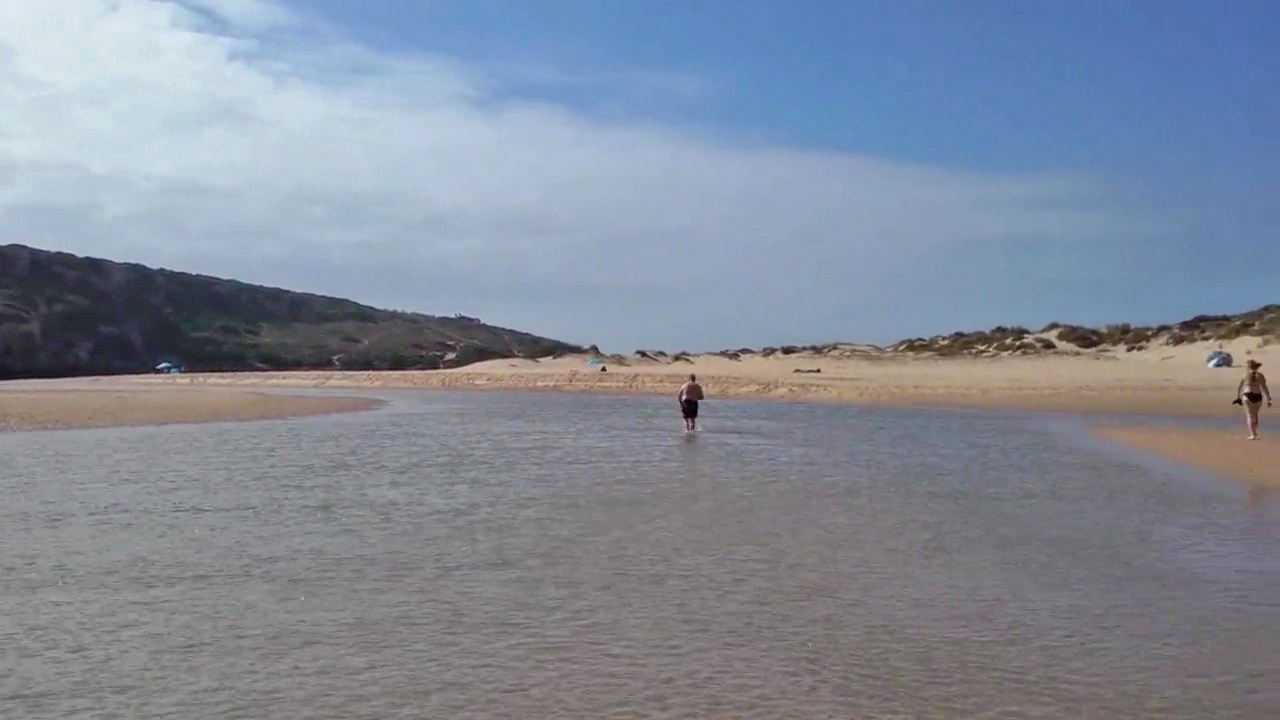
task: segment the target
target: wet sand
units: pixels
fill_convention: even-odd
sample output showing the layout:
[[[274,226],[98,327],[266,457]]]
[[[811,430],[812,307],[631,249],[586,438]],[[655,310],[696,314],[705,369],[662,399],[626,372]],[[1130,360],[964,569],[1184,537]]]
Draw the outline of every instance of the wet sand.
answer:
[[[1245,481],[1254,486],[1280,490],[1280,437],[1266,434],[1266,426],[1261,427],[1259,440],[1249,440],[1242,419],[1238,426],[1227,429],[1211,429],[1159,426],[1104,426],[1096,429],[1097,433],[1105,438],[1186,466]]]
[[[70,383],[68,389],[58,389],[56,385],[23,389],[0,389],[0,431],[16,431],[257,420],[315,415],[369,409],[378,405],[380,401],[355,397],[322,397],[259,393],[231,390],[162,389],[158,390],[132,388],[100,389],[77,388]]]

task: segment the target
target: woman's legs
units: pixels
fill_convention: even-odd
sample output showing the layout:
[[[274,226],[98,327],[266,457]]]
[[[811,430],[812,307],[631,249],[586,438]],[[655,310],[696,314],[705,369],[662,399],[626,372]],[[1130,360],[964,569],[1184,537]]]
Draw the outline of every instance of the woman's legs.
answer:
[[[1246,412],[1248,429],[1250,439],[1256,439],[1259,420],[1259,414],[1261,406],[1260,402],[1256,403],[1250,402],[1246,400],[1244,404]]]

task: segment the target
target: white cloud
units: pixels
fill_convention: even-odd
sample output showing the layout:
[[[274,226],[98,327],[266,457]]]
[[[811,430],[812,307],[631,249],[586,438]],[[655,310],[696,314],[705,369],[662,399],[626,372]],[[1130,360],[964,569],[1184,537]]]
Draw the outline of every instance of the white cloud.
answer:
[[[238,29],[259,32],[302,23],[302,19],[282,5],[264,0],[178,0],[184,6],[191,9],[217,23],[224,23]]]
[[[768,333],[814,333],[828,337],[878,329],[875,319],[841,316],[882,305],[880,298],[915,292],[919,282],[945,271],[947,257],[997,257],[1004,243],[1039,244],[1056,253],[1088,253],[1118,236],[1150,227],[1142,218],[1093,209],[1109,189],[1089,178],[985,174],[838,154],[736,145],[700,134],[636,121],[605,123],[556,105],[507,95],[498,80],[456,58],[394,56],[315,32],[281,6],[263,0],[63,0],[0,3],[0,239],[350,296],[384,305],[446,313],[458,310],[576,340],[675,344],[703,336],[709,344],[768,341]],[[909,320],[926,308],[909,298],[896,303]],[[1046,267],[1022,267],[1021,272],[1044,275]]]

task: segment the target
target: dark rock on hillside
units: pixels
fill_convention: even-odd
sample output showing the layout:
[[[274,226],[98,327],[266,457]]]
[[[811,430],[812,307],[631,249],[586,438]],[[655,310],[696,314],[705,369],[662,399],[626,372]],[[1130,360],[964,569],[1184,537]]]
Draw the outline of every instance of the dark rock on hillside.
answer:
[[[432,369],[457,367],[484,360],[517,357],[532,358],[581,351],[576,345],[485,324],[469,316],[441,317],[383,310],[340,299],[37,249],[19,245],[0,246],[0,379],[146,372],[162,361],[173,361],[189,371],[224,371],[266,369]]]

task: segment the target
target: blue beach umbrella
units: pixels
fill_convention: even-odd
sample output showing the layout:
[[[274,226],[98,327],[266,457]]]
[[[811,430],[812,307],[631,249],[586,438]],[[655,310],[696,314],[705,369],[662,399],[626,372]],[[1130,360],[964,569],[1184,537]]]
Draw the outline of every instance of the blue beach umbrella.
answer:
[[[1211,368],[1228,368],[1233,366],[1233,358],[1229,353],[1222,351],[1213,351],[1206,359],[1206,365]]]

